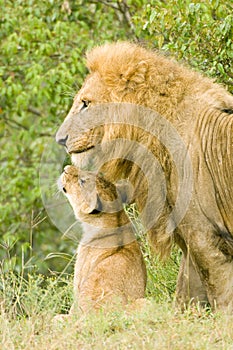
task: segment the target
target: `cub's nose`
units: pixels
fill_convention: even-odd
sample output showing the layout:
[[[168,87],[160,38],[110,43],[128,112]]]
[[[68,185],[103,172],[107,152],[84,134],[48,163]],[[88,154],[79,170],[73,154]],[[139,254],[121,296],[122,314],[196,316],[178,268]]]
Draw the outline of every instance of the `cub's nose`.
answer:
[[[68,140],[68,136],[67,134],[65,138],[59,138],[57,134],[56,136],[56,142],[61,145],[64,146],[66,146],[67,138]]]

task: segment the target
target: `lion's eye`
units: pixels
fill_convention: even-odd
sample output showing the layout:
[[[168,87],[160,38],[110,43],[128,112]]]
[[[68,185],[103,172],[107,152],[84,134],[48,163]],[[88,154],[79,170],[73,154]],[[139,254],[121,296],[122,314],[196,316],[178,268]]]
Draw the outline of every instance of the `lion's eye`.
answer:
[[[83,100],[82,101],[82,106],[80,110],[81,111],[85,109],[89,106],[90,102],[91,101]]]

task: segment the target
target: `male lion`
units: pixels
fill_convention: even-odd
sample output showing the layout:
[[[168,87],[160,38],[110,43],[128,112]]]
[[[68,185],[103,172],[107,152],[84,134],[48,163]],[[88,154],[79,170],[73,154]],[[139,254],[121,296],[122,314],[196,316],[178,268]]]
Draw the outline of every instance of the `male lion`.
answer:
[[[122,206],[122,199],[117,198],[122,194],[125,198],[125,190],[122,192],[125,186],[120,184],[116,186],[91,172],[82,171],[73,166],[66,166],[60,179],[62,188],[69,201],[73,208],[76,217],[83,222],[83,236],[78,249],[75,269],[74,284],[75,302],[80,309],[85,312],[93,308],[97,309],[106,303],[112,305],[115,301],[125,304],[144,297],[146,282],[146,269],[140,248],[130,225],[126,226],[127,222],[127,218]],[[76,305],[74,305],[70,312],[72,312]]]
[[[85,157],[91,156],[99,143],[103,144],[108,140],[132,140],[145,146],[157,158],[165,177],[166,191],[160,184],[162,179],[155,174],[153,188],[154,193],[153,200],[157,198],[150,207],[155,213],[165,195],[164,205],[155,223],[147,225],[152,246],[164,256],[170,248],[173,240],[182,248],[183,256],[177,286],[177,299],[182,305],[191,300],[210,303],[213,307],[232,312],[233,306],[233,170],[233,97],[222,87],[211,80],[157,53],[145,49],[135,44],[122,42],[96,47],[87,54],[87,65],[90,72],[78,94],[75,96],[73,106],[57,134],[56,138],[58,143],[65,145],[75,165],[80,165]],[[173,214],[177,196],[185,190],[179,184],[178,174],[174,160],[176,153],[170,154],[160,138],[150,134],[149,128],[135,127],[130,123],[96,124],[94,118],[102,115],[100,109],[98,115],[94,111],[93,105],[112,103],[130,103],[147,107],[156,112],[176,129],[184,143],[191,162],[193,185],[193,190],[183,194],[183,198],[192,194],[181,223]],[[124,142],[114,149],[112,161],[106,161],[101,170],[109,181],[115,182],[120,178],[128,178],[134,186],[134,199],[140,211],[143,211],[147,195],[151,189],[139,166],[128,156],[129,152],[128,145]],[[162,130],[159,119],[148,112],[148,122],[153,130],[157,128]],[[102,113],[114,121],[116,106]],[[138,114],[133,108],[125,112],[129,119]],[[182,166],[180,173],[185,181],[187,174],[185,165],[182,172]],[[136,118],[138,123],[143,117],[143,112]],[[149,210],[148,220],[153,220]],[[167,230],[169,219],[171,224]],[[126,158],[122,157],[125,150]],[[181,156],[183,162],[186,156]]]

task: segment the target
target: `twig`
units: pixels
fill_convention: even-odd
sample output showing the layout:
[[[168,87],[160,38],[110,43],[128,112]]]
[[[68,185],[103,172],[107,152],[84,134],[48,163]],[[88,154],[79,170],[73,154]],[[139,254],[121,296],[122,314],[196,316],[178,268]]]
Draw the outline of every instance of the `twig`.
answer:
[[[130,11],[129,12],[129,7],[125,0],[120,1],[118,0],[117,3],[118,3],[118,7],[121,12],[122,13],[125,20],[125,21],[131,29],[134,33],[135,31],[135,27],[132,21],[132,17]]]
[[[41,112],[37,109],[31,106],[28,106],[27,111],[28,111],[38,116],[42,116]]]
[[[103,0],[97,1],[93,0],[89,2],[92,3],[96,3],[94,4],[102,3],[102,4],[112,8],[115,10],[119,10],[119,8],[111,3],[111,2]]]
[[[23,129],[28,131],[29,129],[29,128],[16,121],[12,119],[12,120],[3,115],[2,117],[8,125],[13,126],[11,127],[15,127],[19,129]]]
[[[97,4],[100,3],[113,9],[116,11],[120,12],[123,16],[124,21],[133,32],[135,33],[135,27],[132,21],[132,17],[130,12],[129,10],[129,6],[126,1],[126,0],[119,1],[119,0],[117,2],[117,6],[110,1],[101,0],[99,1],[93,0],[89,2]],[[118,15],[118,18],[121,22],[121,20]]]
[[[2,116],[2,117],[7,124],[11,127],[18,129],[23,129],[29,132],[30,132],[29,128],[16,121],[12,119],[7,118],[6,116]],[[38,136],[43,137],[51,137],[55,136],[48,133],[40,132],[42,133],[38,133]]]

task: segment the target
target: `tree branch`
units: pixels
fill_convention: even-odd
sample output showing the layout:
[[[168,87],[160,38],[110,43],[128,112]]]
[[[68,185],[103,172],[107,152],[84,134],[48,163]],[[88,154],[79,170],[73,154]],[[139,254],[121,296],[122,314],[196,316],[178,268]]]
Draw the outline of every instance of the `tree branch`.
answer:
[[[96,4],[100,3],[109,7],[113,8],[115,10],[119,10],[119,8],[110,2],[108,1],[103,0],[95,1],[97,0],[94,0],[90,1],[90,3],[94,3]]]
[[[42,116],[41,112],[37,109],[31,106],[28,106],[27,110],[32,113],[38,116]]]
[[[98,0],[100,1],[95,0],[91,0],[90,3],[94,3],[96,4],[100,3],[115,10],[116,11],[121,13],[124,21],[127,25],[132,31],[134,34],[135,32],[135,27],[132,21],[132,17],[130,12],[129,9],[130,8],[126,0],[117,0],[117,2],[114,2],[106,0]],[[119,21],[122,21],[122,19],[118,17]]]
[[[11,127],[18,129],[22,129],[27,131],[30,132],[29,128],[16,121],[12,119],[10,119],[4,116],[2,116],[2,117],[7,124]],[[42,132],[37,134],[39,135],[37,136],[44,137],[52,137],[54,136],[50,134],[45,132],[46,133]]]
[[[135,32],[135,27],[132,21],[132,16],[129,10],[129,8],[130,8],[125,0],[119,1],[119,0],[117,1],[119,10],[122,13],[125,20],[125,21],[132,31]]]
[[[16,121],[12,119],[10,119],[6,117],[4,115],[2,116],[4,120],[8,125],[17,129],[23,129],[27,131],[29,131],[28,127],[27,127]]]

